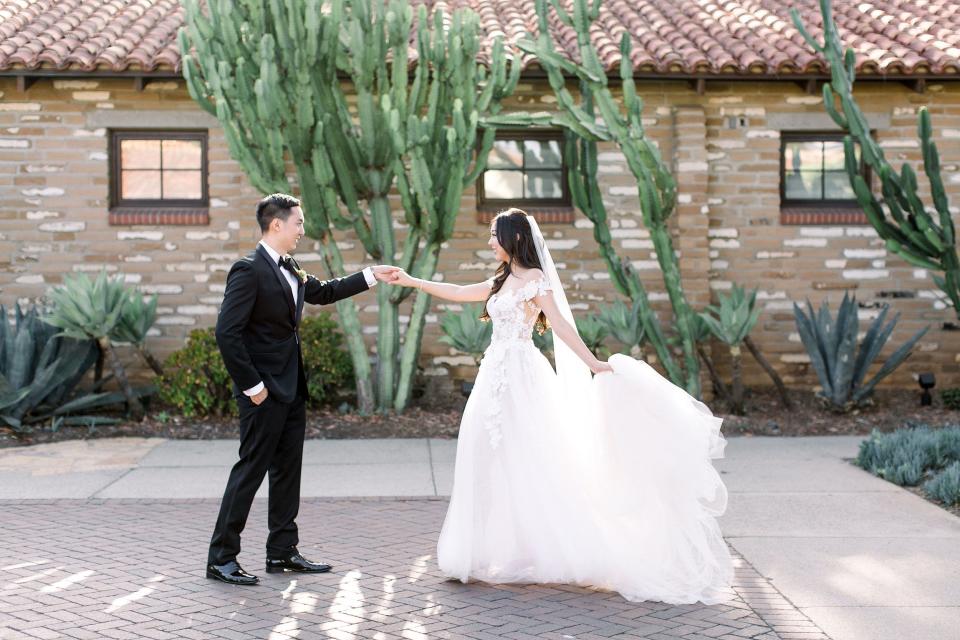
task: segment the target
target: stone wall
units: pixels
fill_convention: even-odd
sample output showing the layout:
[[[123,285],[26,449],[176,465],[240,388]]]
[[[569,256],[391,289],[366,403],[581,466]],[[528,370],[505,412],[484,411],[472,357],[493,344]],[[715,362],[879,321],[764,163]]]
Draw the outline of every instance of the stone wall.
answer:
[[[0,79],[0,302],[35,300],[70,271],[95,271],[105,267],[160,298],[160,315],[150,346],[162,357],[179,347],[191,328],[213,325],[230,262],[253,247],[259,236],[252,213],[258,195],[229,156],[219,125],[193,104],[180,81],[154,82],[137,92],[131,80],[40,80],[21,94],[12,79]],[[672,222],[687,295],[696,308],[709,302],[712,291],[728,289],[733,283],[760,287],[759,301],[765,310],[753,338],[791,385],[816,385],[793,322],[792,302],[829,300],[835,309],[845,290],[857,293],[863,321],[876,316],[878,304],[888,302],[903,315],[891,340],[896,345],[926,323],[932,325],[916,353],[885,384],[913,387],[916,371],[935,371],[941,387],[960,384],[960,332],[943,329],[955,316],[925,273],[888,254],[870,226],[860,225],[784,225],[779,218],[779,134],[786,130],[832,129],[819,100],[790,82],[709,83],[701,96],[685,82],[648,82],[637,85],[646,102],[644,123],[650,136],[674,166],[680,204]],[[117,226],[108,224],[107,131],[111,128],[209,128],[210,225],[200,226]],[[931,85],[920,95],[897,83],[862,84],[859,96],[890,158],[917,162],[916,107],[929,104],[940,144],[946,181],[955,206],[960,200],[960,84]],[[670,311],[649,236],[641,223],[636,184],[618,150],[601,146],[600,174],[616,246],[638,269],[663,320]],[[615,299],[606,269],[596,250],[589,221],[579,213],[574,225],[543,225],[555,258],[565,271],[574,312],[595,311],[598,304]],[[487,278],[496,267],[486,246],[487,226],[477,221],[475,193],[466,192],[453,238],[444,247],[437,279],[470,284]],[[438,315],[457,306],[436,301],[428,322],[422,358],[426,373],[443,381],[472,376],[472,361],[439,343]],[[546,85],[522,83],[509,108],[548,110],[556,104]],[[370,264],[352,232],[338,238],[349,271]],[[376,298],[368,293],[356,298],[370,343],[376,330]],[[309,272],[324,275],[316,245],[306,240],[297,255]],[[746,357],[747,383],[767,384],[764,372]],[[716,344],[712,350],[725,369],[725,351]]]

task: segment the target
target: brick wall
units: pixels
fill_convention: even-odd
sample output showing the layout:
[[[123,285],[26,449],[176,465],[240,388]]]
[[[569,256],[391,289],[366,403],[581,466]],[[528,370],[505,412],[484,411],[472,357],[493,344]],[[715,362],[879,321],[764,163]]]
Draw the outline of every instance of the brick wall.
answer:
[[[220,128],[192,103],[181,82],[156,82],[137,92],[129,80],[40,80],[20,94],[12,79],[0,79],[0,302],[36,300],[66,272],[108,268],[160,297],[160,315],[150,346],[163,357],[179,346],[190,329],[213,324],[230,262],[253,247],[258,237],[252,210],[259,196],[229,156]],[[869,225],[790,226],[779,223],[779,131],[826,127],[821,103],[793,83],[709,83],[703,96],[683,82],[647,82],[637,86],[645,101],[644,126],[674,167],[680,204],[671,222],[687,295],[696,308],[708,303],[712,291],[728,289],[733,282],[760,288],[759,301],[765,309],[753,338],[789,382],[796,385],[816,384],[793,324],[792,301],[829,299],[835,309],[845,289],[857,293],[864,321],[877,313],[876,304],[887,301],[903,316],[891,340],[898,344],[924,324],[933,324],[917,352],[886,384],[913,387],[912,373],[933,370],[943,386],[960,384],[960,332],[943,330],[943,322],[955,320],[927,275],[886,252]],[[107,222],[108,193],[107,132],[111,127],[200,127],[209,129],[210,225],[201,226],[112,226]],[[923,95],[892,83],[862,86],[859,97],[871,117],[878,117],[880,138],[891,159],[917,161],[915,109],[921,103],[931,106],[949,191],[955,205],[960,197],[960,85],[930,85]],[[617,148],[601,145],[600,174],[616,247],[638,268],[665,325],[670,311],[649,236],[642,226],[635,182]],[[595,311],[598,304],[615,298],[605,266],[597,254],[589,221],[579,213],[574,225],[544,225],[552,252],[565,274],[574,312]],[[467,284],[485,279],[496,268],[485,245],[487,228],[476,221],[475,192],[466,192],[453,237],[444,248],[437,279]],[[422,362],[427,374],[446,381],[473,375],[472,361],[439,343],[438,315],[457,306],[435,301],[425,335]],[[509,108],[551,109],[556,103],[545,86],[522,82]],[[348,271],[370,264],[354,235],[347,231],[338,237]],[[371,345],[376,322],[376,299],[368,293],[356,298]],[[309,272],[324,274],[315,245],[306,240],[297,255]],[[765,374],[747,357],[745,370],[749,384],[766,384]],[[728,116],[744,116],[743,127],[727,128]],[[723,348],[712,348],[725,368]]]

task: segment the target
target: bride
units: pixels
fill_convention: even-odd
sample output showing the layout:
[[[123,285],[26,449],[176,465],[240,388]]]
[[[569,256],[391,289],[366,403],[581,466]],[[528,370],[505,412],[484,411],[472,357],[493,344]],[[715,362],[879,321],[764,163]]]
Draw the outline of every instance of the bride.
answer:
[[[438,566],[445,575],[466,582],[471,579],[495,583],[567,583],[616,590],[629,600],[712,604],[728,599],[733,564],[715,519],[726,508],[726,489],[710,460],[722,456],[725,442],[720,434],[720,420],[708,408],[641,361],[617,354],[604,363],[596,358],[579,337],[558,273],[536,221],[519,209],[507,209],[493,220],[488,243],[500,265],[493,279],[465,286],[421,280],[400,271],[392,284],[417,288],[428,294],[454,302],[487,301],[482,318],[493,321],[492,341],[485,353],[460,425],[452,495],[437,547]],[[533,344],[532,331],[542,332],[553,328],[556,371]]]

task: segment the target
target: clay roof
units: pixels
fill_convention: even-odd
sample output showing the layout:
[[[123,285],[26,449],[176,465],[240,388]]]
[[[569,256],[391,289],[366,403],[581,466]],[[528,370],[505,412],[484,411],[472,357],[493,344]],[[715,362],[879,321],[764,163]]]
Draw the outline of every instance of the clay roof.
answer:
[[[616,72],[619,65],[619,39],[625,30],[630,32],[634,41],[633,63],[636,74],[694,76],[749,76],[821,75],[826,67],[807,47],[789,19],[789,6],[796,6],[817,36],[821,17],[815,0],[603,0],[600,16],[593,28],[591,36],[608,70]],[[178,0],[0,0],[0,71],[105,72],[171,73],[180,70],[176,33],[185,17]],[[843,40],[857,52],[857,70],[863,75],[950,75],[960,73],[960,2],[948,0],[834,0],[834,12]],[[487,49],[497,35],[504,35],[511,43],[536,28],[533,0],[412,0],[413,4],[448,10],[469,6],[479,14]],[[576,60],[575,33],[554,18],[551,25],[559,49]],[[530,56],[524,56],[525,67],[536,63]]]

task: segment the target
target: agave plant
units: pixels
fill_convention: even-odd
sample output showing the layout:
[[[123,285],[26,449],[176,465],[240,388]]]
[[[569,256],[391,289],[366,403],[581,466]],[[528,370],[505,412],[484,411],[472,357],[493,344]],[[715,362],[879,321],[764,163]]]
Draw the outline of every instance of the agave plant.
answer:
[[[146,300],[140,291],[134,290],[128,294],[127,302],[122,307],[120,316],[111,336],[112,340],[132,344],[158,377],[163,375],[163,370],[161,364],[146,347],[145,343],[148,331],[156,321],[157,295]]]
[[[623,301],[617,299],[612,306],[600,305],[598,319],[610,335],[624,346],[625,352],[634,357],[643,357],[643,350],[642,346],[645,338],[645,329],[641,320],[642,302],[636,302],[632,307],[628,307]]]
[[[42,418],[37,414],[44,409],[61,410],[66,406],[68,411],[90,408],[91,396],[67,400],[84,374],[93,364],[97,357],[96,345],[89,339],[78,340],[55,336],[57,329],[42,320],[40,311],[34,306],[24,313],[18,303],[15,307],[13,323],[9,321],[6,308],[0,305],[0,420],[17,432],[28,431],[27,423]]]
[[[63,285],[52,289],[48,295],[54,306],[45,321],[62,330],[58,335],[79,339],[92,339],[96,341],[108,362],[128,404],[132,417],[137,420],[143,419],[144,411],[138,395],[134,393],[111,340],[128,301],[129,295],[121,276],[109,278],[103,270],[94,281],[85,274],[66,276]]]
[[[714,391],[729,405],[731,404],[730,392],[720,377],[715,365],[706,348],[711,335],[710,330],[706,323],[703,319],[701,314],[694,315],[693,335],[697,343],[697,353],[705,365],[712,382]]]
[[[447,311],[440,320],[441,328],[445,335],[438,340],[473,357],[474,361],[478,364],[484,352],[491,342],[492,332],[492,324],[480,319],[483,309],[481,304],[465,304],[460,312]]]
[[[589,350],[599,357],[599,353],[608,334],[608,329],[600,319],[595,315],[587,315],[575,320],[577,331]]]
[[[794,313],[799,334],[823,389],[818,394],[836,411],[847,411],[858,406],[869,398],[877,383],[896,369],[911,353],[912,346],[929,330],[929,325],[918,331],[892,354],[869,381],[864,382],[867,371],[879,354],[899,319],[899,313],[884,327],[884,322],[890,305],[885,305],[871,324],[858,350],[858,334],[859,322],[855,297],[845,293],[835,321],[826,301],[816,313],[807,299],[807,314],[794,302]]]
[[[762,310],[755,305],[757,290],[753,289],[749,294],[740,285],[734,285],[729,296],[718,292],[719,305],[709,305],[699,315],[713,336],[728,346],[732,361],[732,376],[731,411],[739,415],[744,414],[744,389],[742,379],[742,360],[741,345],[755,325]]]
[[[548,359],[552,359],[553,355],[553,332],[548,330],[541,334],[536,331],[533,332],[532,336],[535,347],[545,355]]]

